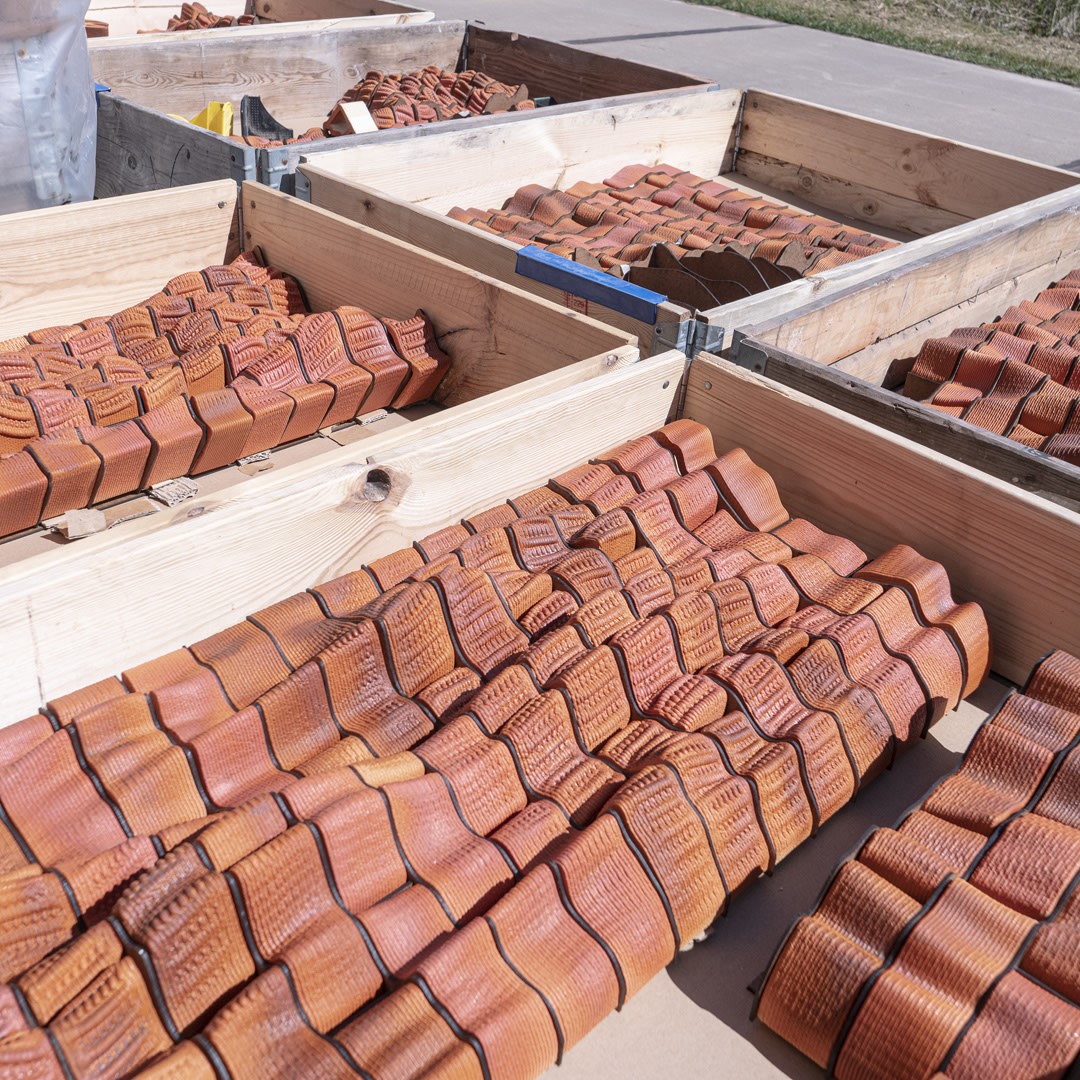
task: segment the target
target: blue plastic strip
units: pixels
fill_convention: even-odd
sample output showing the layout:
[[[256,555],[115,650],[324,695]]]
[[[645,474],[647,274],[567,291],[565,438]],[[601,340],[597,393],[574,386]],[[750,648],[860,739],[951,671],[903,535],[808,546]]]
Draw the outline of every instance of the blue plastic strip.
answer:
[[[95,96],[96,96],[104,92],[111,92],[111,87],[101,83],[95,83],[94,90],[95,88]]]
[[[602,271],[576,263],[569,259],[536,247],[527,246],[520,249],[517,255],[516,273],[596,303],[644,323],[655,324],[657,317],[657,306],[667,300],[664,295],[626,282]]]

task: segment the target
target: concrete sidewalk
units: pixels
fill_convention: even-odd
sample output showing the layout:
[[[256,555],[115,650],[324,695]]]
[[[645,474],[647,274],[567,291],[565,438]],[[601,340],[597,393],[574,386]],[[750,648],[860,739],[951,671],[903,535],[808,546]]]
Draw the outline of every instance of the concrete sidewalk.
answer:
[[[591,50],[706,77],[727,86],[765,89],[1080,172],[1080,89],[850,38],[675,0],[473,0],[433,0],[425,5],[444,18],[467,18],[494,27],[576,44]]]

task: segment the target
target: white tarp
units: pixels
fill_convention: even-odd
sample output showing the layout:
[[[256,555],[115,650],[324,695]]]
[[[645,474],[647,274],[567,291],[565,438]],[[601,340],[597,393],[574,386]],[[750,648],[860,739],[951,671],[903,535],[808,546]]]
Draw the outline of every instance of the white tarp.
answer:
[[[96,105],[84,27],[88,0],[0,0],[0,161],[0,214],[92,199],[95,179]]]

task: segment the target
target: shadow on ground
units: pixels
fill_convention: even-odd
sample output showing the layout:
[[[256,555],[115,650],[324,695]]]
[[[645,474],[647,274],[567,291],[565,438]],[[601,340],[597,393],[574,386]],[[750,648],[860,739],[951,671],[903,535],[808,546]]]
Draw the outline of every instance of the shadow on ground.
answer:
[[[929,788],[959,764],[962,754],[945,746],[932,733],[896,761],[894,768],[876,779],[856,800],[824,825],[819,833],[782,862],[771,877],[759,879],[732,901],[729,913],[718,921],[710,937],[676,959],[667,971],[673,983],[699,1007],[708,1011],[747,1040],[777,1068],[790,1077],[820,1077],[820,1070],[761,1024],[749,1020],[753,997],[748,988],[765,970],[775,950],[795,917],[814,907],[835,866],[875,827],[893,825],[911,805],[921,800]],[[1001,683],[988,683],[971,700],[981,711],[991,711],[1003,694]]]

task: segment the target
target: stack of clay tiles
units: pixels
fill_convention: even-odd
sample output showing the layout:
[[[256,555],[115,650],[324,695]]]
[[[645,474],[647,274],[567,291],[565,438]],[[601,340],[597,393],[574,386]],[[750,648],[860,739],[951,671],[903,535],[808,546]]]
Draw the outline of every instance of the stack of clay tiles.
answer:
[[[837,1078],[951,1077],[966,1080],[1015,1080],[1063,1076],[1080,1052],[1080,722],[1080,659],[1057,651],[1037,665],[1023,693],[1012,692],[977,734],[959,769],[941,782],[895,829],[877,829],[836,872],[816,911],[798,921],[780,950],[760,994],[757,1016]]]
[[[452,71],[430,65],[418,71],[392,74],[371,71],[338,100],[321,128],[311,128],[298,136],[282,139],[271,139],[253,135],[235,136],[248,145],[263,148],[306,142],[354,132],[341,110],[343,105],[358,102],[365,104],[378,130],[429,124],[455,118],[528,110],[536,107],[524,84],[505,84],[478,70]]]
[[[654,246],[663,245],[679,258],[696,251],[721,248],[776,264],[796,267],[802,276],[813,274],[895,246],[893,242],[837,224],[833,221],[664,164],[652,166],[628,165],[601,183],[579,182],[564,190],[533,184],[522,187],[498,210],[452,208],[447,216],[520,244],[539,246],[565,257],[595,259],[602,268],[609,269],[646,260]]]
[[[179,15],[170,17],[166,27],[166,31],[183,31],[253,25],[257,18],[252,14],[244,14],[236,16],[219,16],[212,13],[201,2],[182,3]],[[160,31],[139,31],[143,33]]]
[[[406,406],[430,398],[449,365],[422,313],[408,320],[380,319],[358,307],[342,307],[330,312],[308,313],[297,282],[242,255],[232,263],[178,276],[148,300],[109,317],[35,331],[0,344],[0,535],[12,534],[72,509],[89,507],[187,474],[200,474],[381,408]]]
[[[930,407],[1074,464],[1080,462],[1080,272],[1076,269],[1034,299],[1009,308],[996,321],[954,331],[946,338],[925,341],[905,382],[905,395],[924,401]]]
[[[0,732],[0,1069],[36,1077],[275,1077],[316,1076],[528,1078],[541,1073],[706,930],[739,890],[809,837],[986,675],[989,640],[980,608],[953,603],[943,568],[900,546],[871,561],[852,543],[787,514],[770,477],[736,449],[717,458],[707,429],[683,419],[345,576],[278,603],[211,637],[51,702],[39,713]]]

